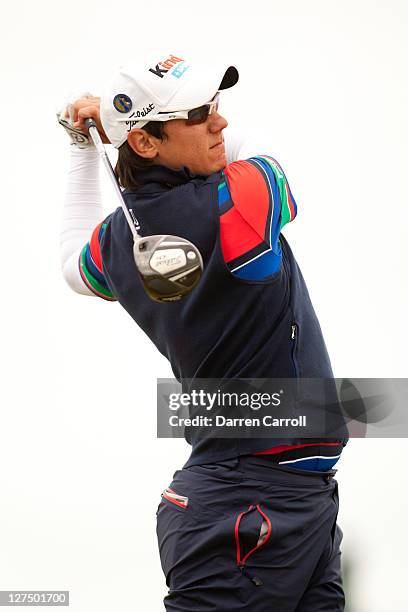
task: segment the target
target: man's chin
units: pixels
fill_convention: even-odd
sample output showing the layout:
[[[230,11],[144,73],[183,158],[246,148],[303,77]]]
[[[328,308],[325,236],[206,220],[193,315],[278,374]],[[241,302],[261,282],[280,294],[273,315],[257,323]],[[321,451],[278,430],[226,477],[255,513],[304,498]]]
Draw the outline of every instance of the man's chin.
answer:
[[[216,160],[212,161],[207,164],[207,167],[202,166],[199,168],[197,167],[193,172],[197,174],[209,176],[210,175],[220,171],[227,165],[227,160],[225,154],[221,156]]]
[[[227,160],[225,154],[225,153],[221,156],[220,156],[219,160],[213,164],[214,169],[212,171],[213,173],[222,170],[227,164]]]

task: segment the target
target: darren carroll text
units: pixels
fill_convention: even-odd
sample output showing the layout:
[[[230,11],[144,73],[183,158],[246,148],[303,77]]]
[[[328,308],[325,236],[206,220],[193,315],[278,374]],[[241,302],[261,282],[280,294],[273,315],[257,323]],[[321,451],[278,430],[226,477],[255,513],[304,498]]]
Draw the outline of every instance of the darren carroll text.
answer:
[[[306,427],[306,416],[300,416],[297,418],[274,418],[270,415],[265,415],[262,419],[258,418],[229,418],[219,415],[214,417],[202,416],[197,416],[192,418],[178,417],[176,414],[169,417],[169,423],[171,427],[259,427],[263,426],[270,427]]]

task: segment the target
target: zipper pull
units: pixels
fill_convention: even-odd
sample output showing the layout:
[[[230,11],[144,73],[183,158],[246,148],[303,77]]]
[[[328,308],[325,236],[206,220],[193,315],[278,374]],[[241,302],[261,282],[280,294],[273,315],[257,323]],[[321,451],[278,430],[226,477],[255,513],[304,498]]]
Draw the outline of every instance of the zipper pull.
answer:
[[[255,585],[256,586],[261,586],[263,585],[263,581],[258,577],[254,576],[252,576],[244,566],[245,565],[240,565],[241,574],[243,575],[245,574]]]
[[[292,329],[291,338],[293,341],[296,337],[297,326],[296,324],[292,324],[291,329]]]
[[[263,584],[262,580],[258,577],[254,576],[255,577],[251,577],[252,582],[256,585],[254,586],[262,586]]]

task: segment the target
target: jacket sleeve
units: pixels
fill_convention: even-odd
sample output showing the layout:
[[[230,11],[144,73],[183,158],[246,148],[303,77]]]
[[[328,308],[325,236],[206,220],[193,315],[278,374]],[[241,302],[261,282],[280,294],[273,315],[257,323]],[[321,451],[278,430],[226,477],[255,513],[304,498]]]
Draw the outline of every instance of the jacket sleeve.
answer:
[[[250,158],[244,161],[236,161],[226,166],[221,183],[218,188],[218,199],[220,219],[220,234],[223,257],[230,271],[239,278],[251,281],[268,280],[280,269],[282,258],[279,236],[284,225],[293,220],[297,213],[297,207],[284,172],[278,162],[270,156],[263,155]]]
[[[79,270],[82,280],[91,292],[104,299],[110,301],[115,301],[116,299],[109,287],[108,283],[105,277],[103,270],[101,251],[101,243],[109,218],[94,228],[90,241],[85,244],[80,253],[79,258]]]

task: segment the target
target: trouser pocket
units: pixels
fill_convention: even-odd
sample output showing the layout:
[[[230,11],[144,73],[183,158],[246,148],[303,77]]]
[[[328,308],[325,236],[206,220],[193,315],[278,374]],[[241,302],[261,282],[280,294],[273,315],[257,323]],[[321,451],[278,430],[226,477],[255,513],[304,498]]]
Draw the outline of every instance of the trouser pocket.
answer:
[[[181,508],[187,508],[188,504],[188,497],[183,495],[178,494],[178,493],[169,487],[164,490],[162,494],[162,498],[175,505]]]
[[[161,500],[156,513],[157,520],[156,527],[160,556],[162,568],[169,587],[169,576],[170,572],[176,563],[179,555],[180,540],[183,528],[190,512],[189,501],[188,497],[180,493],[171,487],[167,487],[162,493]]]
[[[271,535],[272,531],[272,526],[271,521],[265,511],[261,508],[260,504],[251,504],[248,509],[238,514],[235,524],[234,531],[236,550],[236,563],[243,574],[247,575],[250,580],[257,586],[262,586],[262,581],[257,577],[252,575],[248,570],[246,566],[248,560],[259,551],[261,547],[265,546]]]
[[[162,498],[157,510],[156,529],[162,568],[165,575],[168,586],[174,589],[189,580],[189,576],[200,571],[199,566],[209,557],[215,554],[215,546],[222,544],[222,516],[213,510],[198,503],[191,487],[172,482],[162,493]]]

